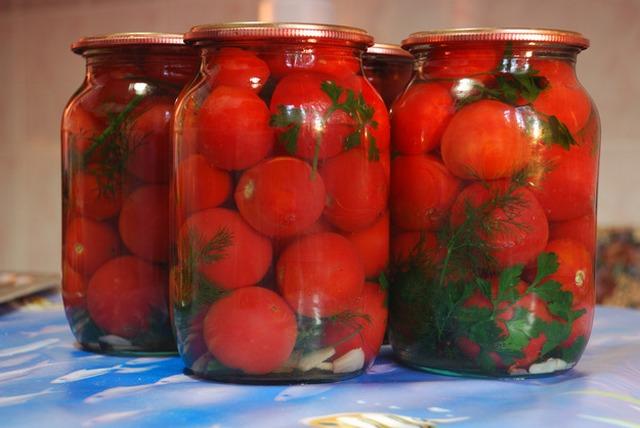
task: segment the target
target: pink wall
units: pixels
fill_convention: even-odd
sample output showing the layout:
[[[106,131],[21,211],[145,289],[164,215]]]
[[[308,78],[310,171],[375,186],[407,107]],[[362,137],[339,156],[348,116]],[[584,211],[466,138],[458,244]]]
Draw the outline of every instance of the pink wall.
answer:
[[[0,105],[0,268],[54,270],[58,269],[60,237],[59,124],[62,107],[83,78],[83,60],[69,52],[69,43],[83,35],[122,31],[183,31],[193,24],[234,20],[256,20],[261,2],[263,12],[269,0],[40,0],[0,0],[0,81],[4,88]],[[336,23],[365,27],[381,41],[397,42],[411,31],[452,26],[524,26],[565,28],[581,31],[592,39],[592,47],[580,56],[579,75],[600,108],[604,131],[599,213],[601,224],[640,224],[640,196],[636,190],[640,185],[640,168],[636,165],[640,158],[640,108],[636,102],[640,97],[640,0],[538,0],[534,2],[522,0],[320,0],[325,20],[333,16]],[[305,7],[270,8],[278,14],[289,12],[288,19],[297,13],[299,20],[323,20],[316,16],[303,16]]]

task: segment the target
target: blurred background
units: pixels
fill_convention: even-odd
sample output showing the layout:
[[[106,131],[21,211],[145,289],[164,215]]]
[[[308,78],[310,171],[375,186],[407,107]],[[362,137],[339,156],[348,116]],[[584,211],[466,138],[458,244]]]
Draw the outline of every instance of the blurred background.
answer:
[[[578,57],[578,76],[599,107],[603,128],[598,219],[600,228],[615,229],[602,240],[614,245],[603,254],[617,264],[606,274],[612,277],[620,273],[636,275],[638,239],[629,227],[637,226],[640,212],[640,102],[640,9],[640,0],[420,0],[68,0],[0,0],[0,79],[2,99],[0,106],[0,269],[50,271],[59,270],[61,206],[59,130],[62,108],[83,79],[84,60],[69,50],[70,43],[82,36],[125,31],[154,31],[183,32],[196,24],[230,21],[260,20],[301,21],[335,23],[366,28],[379,42],[398,43],[411,32],[445,27],[506,26],[546,27],[576,30],[590,38],[592,46]],[[640,287],[636,287],[637,303],[640,307]]]

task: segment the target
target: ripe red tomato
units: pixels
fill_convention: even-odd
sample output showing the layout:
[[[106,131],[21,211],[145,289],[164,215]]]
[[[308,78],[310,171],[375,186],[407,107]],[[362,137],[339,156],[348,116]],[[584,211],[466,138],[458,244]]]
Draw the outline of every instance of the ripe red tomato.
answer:
[[[237,288],[257,284],[265,275],[271,263],[272,257],[272,249],[271,242],[266,238],[260,235],[244,222],[239,213],[223,208],[214,208],[193,214],[180,228],[178,245],[181,262],[185,263],[186,254],[180,254],[182,244],[190,241],[190,235],[197,239],[198,248],[192,248],[193,251],[200,251],[205,244],[220,238],[223,232],[230,236],[230,241],[228,246],[215,254],[221,254],[222,258],[208,262],[204,260],[199,260],[199,271],[218,286],[227,289]]]
[[[213,84],[216,86],[230,86],[248,88],[258,93],[269,78],[270,73],[268,65],[253,52],[248,50],[232,47],[226,47],[218,50],[212,57],[209,65],[213,78]]]
[[[128,129],[127,136],[132,151],[127,160],[127,170],[139,179],[149,183],[163,183],[168,181],[171,155],[170,134],[169,127],[173,106],[172,100],[164,99],[155,99],[152,105],[143,106],[142,112],[137,116]]]
[[[84,302],[86,290],[86,282],[82,275],[81,275],[72,268],[69,263],[63,261],[62,278],[62,295],[65,307],[83,306]]]
[[[285,299],[298,314],[310,317],[328,317],[347,310],[356,298],[361,295],[364,282],[364,269],[357,251],[347,239],[335,233],[319,233],[300,238],[286,248],[278,260],[276,270],[278,288]]]
[[[325,73],[335,79],[356,74],[360,71],[361,67],[359,59],[346,55],[341,52],[332,51],[330,48],[318,48],[301,52],[297,50],[291,50],[284,48],[279,51],[274,51],[262,55],[263,59],[267,62],[273,76],[277,78],[282,78],[294,73],[309,72]]]
[[[168,196],[169,194],[168,187],[164,185],[154,185],[137,188],[124,202],[119,219],[119,229],[122,240],[131,252],[144,259],[155,262],[164,262],[168,261],[169,245],[169,220],[168,216],[169,206]]]
[[[266,374],[283,365],[289,357],[296,342],[297,332],[296,320],[293,312],[282,298],[272,291],[258,287],[247,287],[236,290],[216,301],[210,308],[204,320],[204,337],[208,348],[212,355],[225,366],[242,370],[248,374]]]
[[[532,147],[532,142],[525,132],[523,116],[513,107],[498,101],[490,100],[480,100],[464,107],[455,114],[444,132],[441,142],[441,151],[444,162],[447,167],[454,175],[466,179],[475,179],[488,180],[509,177],[526,166],[531,157]]]
[[[118,236],[111,227],[107,224],[99,222],[83,217],[77,217],[70,221],[65,230],[64,249],[64,255],[65,261],[69,263],[70,267],[79,273],[84,276],[90,275],[104,263],[115,256],[118,252],[119,248],[119,243]]]
[[[537,76],[546,78],[550,84],[556,84],[568,86],[574,86],[578,84],[573,64],[564,60],[553,59],[531,58],[528,69],[537,71],[536,77]]]
[[[387,299],[387,292],[379,284],[372,282],[365,282],[362,296],[358,297],[352,307],[351,311],[343,318],[330,319],[324,331],[323,345],[336,347],[335,359],[354,349],[362,348],[365,355],[365,365],[373,361],[377,355],[385,334],[388,311],[386,303]]]
[[[235,200],[240,213],[247,222],[260,232],[268,236],[283,237],[297,234],[310,227],[321,217],[324,206],[326,194],[323,180],[317,173],[313,173],[310,165],[304,161],[290,157],[276,157],[259,164],[244,172],[239,181],[235,191]]]
[[[78,156],[83,156],[92,143],[92,137],[99,136],[103,129],[100,122],[94,116],[77,104],[70,108],[65,114],[62,127],[62,131],[66,133],[67,137],[65,141],[66,145],[63,149],[63,153],[68,154],[72,160]],[[97,156],[93,155],[91,160],[96,160]],[[68,160],[64,157],[64,161]]]
[[[489,78],[488,74],[496,70],[499,66],[505,50],[503,43],[497,43],[492,46],[475,46],[466,48],[454,47],[446,49],[437,49],[430,52],[429,61],[427,61],[424,70],[427,76],[431,78],[455,78],[474,77],[482,82]]]
[[[125,338],[131,338],[146,333],[151,326],[150,321],[159,313],[166,314],[168,309],[166,300],[167,286],[167,274],[164,270],[134,256],[123,256],[111,260],[100,267],[92,277],[88,285],[86,296],[87,308],[92,319],[99,327],[109,333]]]
[[[350,150],[326,161],[319,170],[324,182],[327,195],[324,215],[327,220],[337,227],[345,231],[354,231],[361,230],[371,225],[381,214],[386,209],[388,193],[388,180],[383,167],[378,161],[369,161],[365,153],[359,150]]]
[[[251,89],[239,87],[219,86],[213,90],[203,102],[197,115],[198,121],[198,151],[206,157],[212,165],[228,170],[241,170],[254,165],[267,156],[272,149],[274,141],[274,131],[269,125],[270,113],[265,103]]]
[[[441,225],[445,218],[447,212],[453,203],[461,188],[460,181],[449,172],[440,161],[433,157],[420,155],[412,156],[399,156],[392,160],[390,202],[391,215],[395,226],[407,230],[435,230]]]
[[[574,148],[568,151],[556,145],[544,148],[542,157],[545,164],[549,165],[550,169],[542,177],[531,189],[544,209],[550,221],[562,221],[584,216],[594,211],[597,183],[597,159]]]
[[[440,82],[415,84],[411,86],[394,102],[391,112],[393,148],[402,154],[409,155],[426,153],[438,147],[442,136],[455,111],[454,102],[447,86]]]
[[[97,118],[106,123],[114,113],[118,113],[123,110],[128,103],[132,100],[135,95],[133,88],[133,84],[138,80],[131,79],[132,75],[127,76],[127,71],[123,70],[116,75],[111,74],[104,76],[96,76],[93,84],[90,90],[78,95],[78,101],[81,107],[87,111],[91,112]],[[135,73],[137,69],[133,68],[128,71]]]
[[[594,262],[593,255],[578,241],[567,239],[558,239],[549,242],[545,249],[545,252],[551,252],[557,255],[559,266],[557,272],[549,276],[548,279],[553,279],[560,283],[564,291],[568,291],[572,293],[574,298],[573,305],[579,308],[589,308],[595,306],[595,292],[593,262]]]
[[[97,220],[102,220],[113,217],[119,212],[122,202],[122,191],[120,187],[116,186],[112,193],[105,193],[101,187],[96,176],[88,172],[79,171],[75,173],[71,181],[70,198],[70,202],[73,206],[76,213]],[[95,168],[95,165],[90,164],[89,169]]]
[[[593,212],[584,216],[569,220],[558,222],[551,222],[549,225],[549,240],[564,239],[570,239],[582,243],[592,256],[595,256],[596,248],[596,220]]]
[[[487,184],[481,183],[475,183],[468,186],[460,193],[451,210],[451,222],[453,226],[458,227],[467,219],[466,207],[475,208],[479,217],[484,223],[477,232],[478,237],[484,239],[491,249],[490,253],[499,269],[516,264],[526,264],[532,262],[545,247],[548,240],[548,224],[543,209],[530,191],[523,187],[518,188],[510,193],[510,200],[500,206],[491,205],[491,201],[496,201],[502,198],[508,190],[510,184],[506,181],[502,180]]]
[[[300,124],[297,140],[295,155],[307,159],[313,159],[316,155],[316,145],[320,144],[317,151],[317,159],[325,159],[336,155],[342,151],[345,138],[355,130],[353,119],[346,113],[340,110],[333,112],[328,118],[324,118],[332,103],[330,98],[322,89],[322,83],[335,80],[331,75],[312,72],[298,72],[285,76],[277,85],[272,96],[270,106],[272,114],[280,116],[282,107],[289,112],[299,109],[302,113],[303,123]],[[280,134],[288,129],[288,128],[279,128],[275,131]]]
[[[582,86],[574,78],[572,82],[553,81],[553,78],[559,75],[551,76],[549,84],[538,96],[532,104],[534,109],[539,112],[548,115],[554,115],[565,125],[572,135],[574,135],[585,126],[591,114],[592,107],[590,98]]]
[[[376,279],[387,267],[389,260],[389,214],[385,213],[370,227],[360,231],[348,233],[345,236],[354,246],[361,258],[364,268],[366,278]]]
[[[423,231],[419,232],[404,232],[395,234],[392,238],[391,243],[391,251],[393,263],[401,266],[406,263],[413,260],[420,260],[419,257],[425,257],[427,261],[435,263],[439,262],[443,255],[439,246],[436,234],[428,231]]]
[[[177,169],[175,178],[178,203],[181,213],[185,217],[192,213],[215,207],[222,204],[227,200],[231,192],[232,182],[231,176],[228,172],[211,165],[204,156],[195,154],[180,162]]]

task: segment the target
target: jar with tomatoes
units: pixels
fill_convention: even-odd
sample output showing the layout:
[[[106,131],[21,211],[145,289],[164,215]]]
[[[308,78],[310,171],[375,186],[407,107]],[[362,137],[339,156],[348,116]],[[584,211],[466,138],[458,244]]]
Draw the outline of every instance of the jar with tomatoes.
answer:
[[[169,213],[169,184],[171,153],[169,125],[174,102],[181,88],[195,76],[199,61],[195,50],[183,43],[182,35],[151,33],[124,33],[79,39],[71,48],[87,60],[85,81],[66,105],[62,120],[62,190],[63,204],[62,291],[66,314],[76,339],[85,348],[96,351],[122,353],[175,352],[168,305]]]
[[[362,57],[364,74],[372,85],[380,94],[389,108],[393,102],[403,91],[411,79],[413,72],[413,56],[407,51],[397,45],[389,44],[377,43],[367,49],[366,53]]]
[[[594,272],[596,197],[599,148],[599,120],[597,110],[575,75],[576,55],[589,44],[581,34],[566,31],[523,29],[472,29],[413,33],[402,45],[416,56],[417,77],[392,107],[391,122],[393,151],[390,199],[391,224],[391,253],[390,340],[397,358],[408,365],[435,373],[525,377],[566,371],[577,363],[589,338],[594,312]]]
[[[383,339],[387,318],[385,269],[388,261],[389,118],[383,100],[362,75],[360,55],[373,39],[365,31],[348,27],[308,24],[241,23],[237,24],[196,26],[184,38],[201,49],[203,61],[200,74],[178,99],[174,123],[174,169],[172,184],[175,188],[174,221],[175,251],[171,260],[171,301],[179,351],[188,369],[200,377],[235,382],[280,383],[334,381],[359,374],[372,363]]]

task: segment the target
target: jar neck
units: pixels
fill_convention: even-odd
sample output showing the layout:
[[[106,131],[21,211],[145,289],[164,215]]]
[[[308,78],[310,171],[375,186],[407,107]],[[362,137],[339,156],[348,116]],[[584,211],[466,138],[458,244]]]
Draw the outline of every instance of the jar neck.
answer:
[[[216,59],[227,48],[237,48],[254,52],[261,58],[268,61],[283,61],[288,68],[304,70],[311,68],[318,62],[339,62],[347,68],[361,73],[361,58],[365,51],[365,47],[343,46],[316,44],[304,44],[281,42],[277,43],[271,42],[258,43],[254,42],[249,43],[243,42],[231,42],[212,45],[201,45],[201,72],[207,73],[215,65]]]
[[[182,80],[186,82],[194,76],[198,66],[198,59],[197,54],[193,49],[184,47],[128,47],[106,48],[91,50],[84,53],[86,60],[86,76],[89,81],[106,77],[117,79],[143,79],[147,77],[161,79],[166,76],[173,80]]]
[[[416,69],[424,70],[426,65],[431,68],[436,67],[446,67],[453,70],[458,67],[464,69],[475,64],[494,64],[490,70],[499,73],[521,73],[530,71],[535,69],[535,62],[563,62],[575,70],[576,58],[581,49],[571,46],[565,45],[525,42],[470,42],[466,43],[439,44],[416,46],[410,49],[411,53],[416,57]]]

